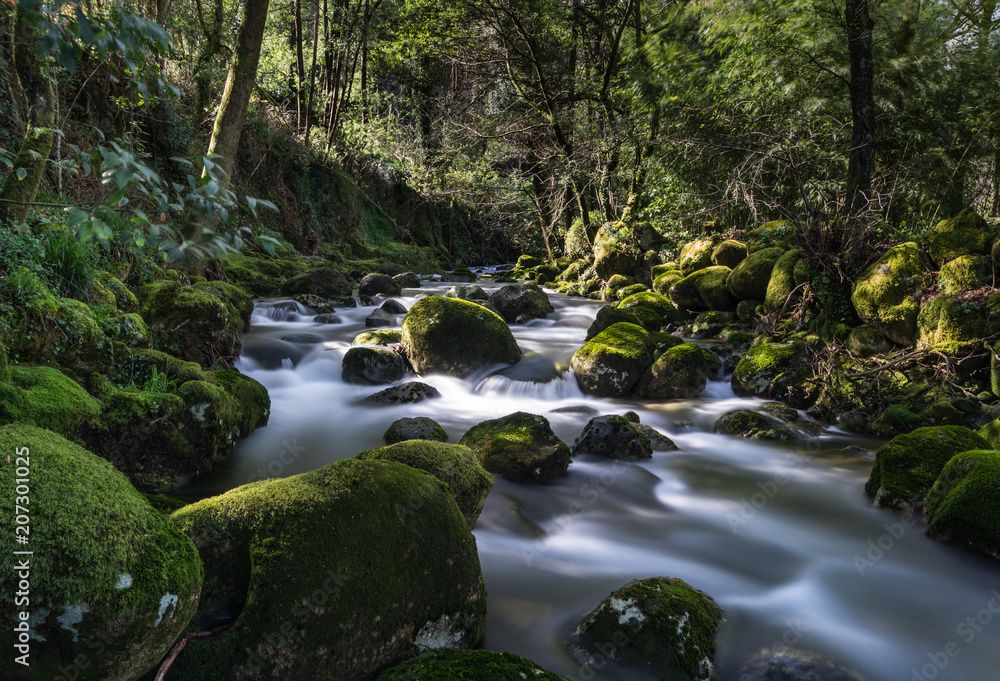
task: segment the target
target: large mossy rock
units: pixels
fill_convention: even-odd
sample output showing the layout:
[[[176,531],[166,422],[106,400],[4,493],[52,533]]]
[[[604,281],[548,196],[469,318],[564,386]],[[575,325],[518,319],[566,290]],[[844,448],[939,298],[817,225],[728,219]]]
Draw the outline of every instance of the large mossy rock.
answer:
[[[920,296],[927,283],[925,272],[925,257],[917,244],[913,242],[907,242],[893,247],[863,273],[855,282],[852,294],[852,301],[859,318],[894,342],[905,346],[912,345],[917,329],[917,319],[920,309]]]
[[[736,268],[748,255],[748,249],[745,243],[733,240],[724,240],[713,249],[711,256],[711,263],[715,265],[724,266],[731,268]]]
[[[590,455],[619,460],[632,461],[652,458],[653,447],[651,434],[639,424],[629,420],[626,416],[616,415],[606,415],[592,418],[576,440],[572,451],[573,455]],[[672,449],[662,444],[661,448]]]
[[[7,595],[0,600],[0,617],[5,622],[7,647],[0,661],[0,678],[44,681],[64,677],[63,667],[73,670],[75,680],[133,680],[154,668],[188,624],[197,607],[202,580],[202,565],[194,545],[172,522],[157,511],[107,461],[49,431],[22,425],[0,426],[0,450],[12,458],[0,466],[0,484],[10,517],[0,538],[0,581]],[[27,545],[15,544],[14,503],[18,477],[29,478],[30,528]],[[30,614],[30,666],[15,664],[15,649],[11,647],[20,610]],[[30,562],[30,604],[15,604],[18,562],[24,559],[13,551],[33,551]],[[27,476],[17,474],[19,466],[30,469]]]
[[[682,247],[678,258],[678,262],[682,275],[685,277],[695,272],[713,265],[712,256],[714,250],[714,246],[711,239],[704,239],[690,242]]]
[[[227,363],[239,355],[242,346],[241,334],[249,329],[253,303],[249,294],[241,288],[227,283],[198,280],[193,283],[163,280],[142,287],[140,298],[140,312],[152,333],[154,347],[187,361],[197,362],[207,368],[219,363]]]
[[[427,399],[439,398],[443,395],[433,386],[417,381],[411,381],[396,386],[392,386],[363,399],[362,403],[383,406],[417,403]]]
[[[637,386],[637,392],[641,397],[671,399],[692,399],[705,390],[709,371],[708,363],[704,351],[695,343],[682,343],[666,350],[643,374]]]
[[[366,679],[429,648],[471,648],[479,642],[485,626],[486,598],[475,541],[449,487],[430,474],[397,462],[353,459],[337,462],[309,473],[250,484],[182,508],[171,516],[196,544],[205,566],[205,580],[195,626],[207,630],[222,621],[236,617],[233,628],[207,641],[190,643],[175,661],[168,678],[201,681],[235,678],[258,680],[278,678],[347,681]]]
[[[439,423],[428,417],[404,417],[393,422],[383,435],[383,439],[390,445],[409,440],[425,440],[441,442],[447,442],[448,434]]]
[[[654,275],[652,284],[652,288],[654,292],[664,295],[668,295],[671,287],[685,277],[678,269],[670,269]]]
[[[747,409],[741,409],[725,413],[715,424],[714,429],[715,433],[737,436],[742,438],[775,441],[792,439],[794,435],[791,429],[780,419],[772,415]]]
[[[806,402],[812,389],[806,382],[810,374],[806,346],[800,340],[782,343],[763,343],[751,348],[737,364],[732,377],[732,386],[737,395],[761,397],[783,400],[796,405]]]
[[[365,295],[369,296],[378,295],[397,296],[401,294],[401,286],[390,275],[379,273],[369,273],[362,278],[359,284],[359,295]]]
[[[966,209],[954,218],[941,221],[927,236],[928,249],[933,260],[939,266],[965,255],[989,255],[993,244],[993,236],[986,221],[972,209]]]
[[[645,308],[654,312],[660,322],[654,330],[658,330],[664,324],[670,322],[677,322],[687,315],[667,296],[656,292],[642,291],[623,298],[618,305],[619,309],[631,310],[639,314],[639,308]]]
[[[620,664],[637,667],[654,678],[675,681],[709,681],[715,678],[715,641],[717,629],[724,618],[724,612],[709,596],[676,578],[655,577],[630,582],[610,595],[581,621],[577,633],[586,650],[592,654],[607,655]]]
[[[570,448],[555,435],[548,420],[542,416],[523,412],[517,412],[500,418],[481,422],[465,433],[459,443],[472,450],[485,469],[513,482],[543,482],[566,475],[570,459]]]
[[[970,289],[976,289],[993,285],[995,276],[993,259],[988,256],[966,255],[947,262],[941,266],[938,278],[938,287],[945,295],[954,295]]]
[[[781,309],[800,283],[795,276],[796,269],[802,262],[802,249],[794,248],[783,253],[780,258],[776,261],[772,270],[770,280],[767,285],[764,303],[768,309]]]
[[[846,346],[849,352],[858,357],[865,358],[890,352],[893,348],[893,344],[880,332],[868,325],[861,325],[852,329],[846,341]]]
[[[768,222],[752,230],[747,233],[747,242],[750,253],[758,251],[766,248],[779,247],[783,249],[787,249],[797,246],[799,242],[799,234],[794,224],[787,220],[782,219]]]
[[[342,364],[342,379],[347,383],[359,385],[382,385],[392,383],[403,378],[405,372],[402,358],[391,349],[383,347],[361,345],[352,347],[345,353]]]
[[[464,378],[477,369],[493,363],[516,363],[522,355],[508,326],[500,316],[475,303],[438,296],[431,296],[420,300],[412,306],[403,321],[401,341],[410,363],[418,374],[441,373]]]
[[[722,266],[714,266],[701,269],[679,281],[669,289],[668,296],[678,307],[693,310],[735,310],[738,301],[732,296],[726,283],[732,270]]]
[[[925,509],[925,514],[928,521],[927,534],[933,538],[963,546],[1000,560],[1000,454],[996,451],[972,450],[960,453],[949,460],[927,495]]]
[[[376,681],[526,681],[563,681],[563,678],[541,667],[530,660],[511,653],[482,650],[440,650],[428,652],[405,662],[381,674]]]
[[[996,332],[999,320],[996,314],[990,315],[992,305],[981,306],[973,302],[962,302],[950,296],[940,296],[932,300],[921,309],[917,319],[918,329],[918,339],[920,343],[951,355],[961,354],[980,342],[983,337]],[[991,299],[995,303],[1000,301]]]
[[[775,247],[763,249],[751,254],[734,268],[727,278],[727,286],[733,297],[740,301],[750,299],[765,299],[775,265],[784,253],[783,249]]]
[[[622,222],[604,224],[598,231],[594,240],[594,267],[599,278],[606,280],[610,279],[614,274],[632,275],[639,265],[639,249],[629,230]]]
[[[100,414],[102,405],[75,381],[51,367],[29,367],[13,366],[8,368],[4,362],[8,381],[0,380],[0,424],[19,423],[45,428],[66,435],[73,433],[81,426]]]
[[[640,326],[649,331],[658,331],[661,326],[660,322],[647,316],[640,317],[636,310],[626,310],[614,305],[606,305],[599,309],[594,321],[588,329],[585,341],[589,341],[611,326],[618,323],[628,323]]]
[[[507,324],[542,317],[555,311],[547,296],[534,285],[507,285],[496,291],[488,298]]]
[[[482,512],[487,497],[494,486],[493,476],[482,466],[476,456],[468,447],[425,440],[401,441],[389,446],[366,451],[356,455],[355,459],[394,461],[429,473],[448,485],[457,504],[471,529]]]
[[[591,394],[608,397],[621,396],[630,392],[653,361],[656,342],[642,327],[628,323],[615,323],[584,344],[573,356],[571,365],[578,382],[584,391]]]
[[[366,345],[370,345],[388,347],[401,343],[401,331],[393,329],[376,329],[363,332],[354,337],[351,344],[355,346]]]
[[[878,449],[869,479],[865,487],[866,494],[882,507],[905,509],[917,508],[922,504],[929,490],[949,460],[957,454],[974,449],[989,449],[988,443],[977,433],[962,426],[936,426],[919,428],[910,433],[898,436]]]
[[[352,287],[350,283],[337,269],[327,266],[321,266],[299,275],[290,277],[279,285],[280,292],[285,295],[308,294],[329,298],[352,295]]]

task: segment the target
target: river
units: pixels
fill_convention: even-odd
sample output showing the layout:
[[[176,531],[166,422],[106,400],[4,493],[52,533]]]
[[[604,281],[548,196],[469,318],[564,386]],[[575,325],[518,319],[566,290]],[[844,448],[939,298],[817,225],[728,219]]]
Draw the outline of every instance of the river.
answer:
[[[474,424],[521,410],[547,416],[555,432],[570,446],[594,413],[554,412],[561,407],[585,406],[601,414],[636,411],[643,422],[670,436],[680,450],[654,453],[652,460],[628,464],[593,458],[575,458],[567,477],[546,485],[512,484],[498,478],[475,529],[490,605],[484,648],[518,653],[570,679],[636,681],[645,677],[629,669],[583,665],[571,652],[575,624],[610,592],[635,578],[677,576],[715,599],[727,612],[717,640],[718,680],[739,681],[741,668],[754,653],[787,645],[819,653],[863,674],[869,681],[1000,680],[1000,611],[1000,564],[924,537],[924,520],[874,508],[862,490],[879,442],[808,422],[802,440],[767,444],[712,433],[713,422],[723,413],[760,402],[734,396],[727,379],[711,381],[704,394],[689,401],[615,400],[584,396],[570,373],[548,383],[534,383],[483,372],[464,380],[431,375],[420,379],[440,389],[443,398],[394,407],[361,406],[358,400],[383,388],[346,385],[341,379],[341,359],[372,308],[337,309],[342,324],[319,325],[304,308],[271,302],[258,303],[238,368],[267,386],[272,402],[270,423],[240,442],[232,456],[179,492],[192,499],[217,494],[252,480],[301,473],[384,444],[381,433],[397,418],[426,415],[441,423],[454,443]],[[522,349],[540,354],[529,365],[544,368],[567,362],[583,341],[601,303],[548,292],[556,313],[511,329]],[[398,299],[409,309],[419,295],[441,293],[452,284],[428,283]],[[288,343],[282,336],[305,333],[320,337],[322,344]]]

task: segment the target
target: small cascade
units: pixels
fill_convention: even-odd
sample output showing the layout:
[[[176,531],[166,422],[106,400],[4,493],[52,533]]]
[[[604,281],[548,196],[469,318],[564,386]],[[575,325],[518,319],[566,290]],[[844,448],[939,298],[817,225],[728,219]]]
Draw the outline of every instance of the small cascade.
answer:
[[[270,323],[276,323],[292,321],[298,321],[303,318],[311,318],[316,313],[304,305],[292,300],[280,300],[276,301],[259,302],[255,305],[251,320],[252,325],[266,325]]]
[[[583,398],[584,394],[581,390],[576,380],[568,372],[556,379],[546,382],[523,381],[496,374],[487,377],[479,382],[473,389],[473,393],[485,397],[520,398],[543,401]]]

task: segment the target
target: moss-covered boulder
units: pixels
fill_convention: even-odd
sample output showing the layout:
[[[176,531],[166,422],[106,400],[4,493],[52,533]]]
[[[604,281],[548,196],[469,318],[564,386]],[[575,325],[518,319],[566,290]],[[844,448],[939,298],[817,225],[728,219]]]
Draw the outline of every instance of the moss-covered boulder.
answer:
[[[619,460],[632,461],[652,458],[653,447],[649,434],[625,416],[614,415],[592,417],[575,442],[572,452],[574,456],[583,456],[590,455]]]
[[[412,381],[387,388],[363,399],[362,403],[376,405],[395,405],[416,403],[428,399],[441,397],[441,393],[434,387],[418,381]]]
[[[894,342],[905,346],[912,345],[917,329],[917,319],[920,309],[919,301],[923,290],[927,284],[925,272],[925,257],[917,244],[913,242],[907,242],[893,247],[863,273],[855,282],[851,299],[857,313],[862,320]]]
[[[397,296],[401,294],[401,286],[389,275],[378,273],[369,273],[362,278],[359,284],[359,295],[382,295]]]
[[[653,279],[652,288],[655,292],[664,295],[668,295],[670,288],[685,277],[679,270],[672,269],[656,275]]]
[[[941,296],[932,300],[921,309],[917,319],[918,331],[918,339],[921,344],[952,355],[962,354],[973,345],[978,343],[987,334],[987,330],[993,331],[997,320],[990,320],[986,309],[973,302],[962,302],[950,296]]]
[[[765,306],[769,309],[781,309],[800,283],[795,276],[795,270],[803,262],[801,249],[794,248],[783,253],[774,264],[764,299]]]
[[[63,666],[73,670],[76,680],[136,679],[152,669],[173,645],[196,611],[202,580],[202,565],[194,545],[172,522],[157,511],[107,461],[49,431],[22,425],[0,426],[0,450],[6,453],[0,464],[0,486],[10,517],[0,538],[0,582],[8,595],[0,600],[0,618],[5,622],[7,649],[0,660],[0,676],[6,679],[45,680],[64,677]],[[16,543],[15,497],[22,494],[30,498],[30,534],[26,546]],[[30,562],[30,601],[16,602],[18,566]],[[30,652],[27,666],[16,663],[15,657]],[[24,491],[18,488],[17,478],[28,477]],[[32,556],[15,556],[14,551],[34,551]],[[22,626],[18,612],[26,612],[29,619]],[[21,651],[11,644],[27,644]]]
[[[692,399],[705,390],[709,371],[708,363],[702,349],[694,343],[681,343],[667,350],[657,358],[643,374],[637,386],[637,392],[641,397],[671,399]]]
[[[412,272],[406,272],[398,274],[392,276],[393,281],[402,289],[413,288],[420,288],[421,284],[419,276]]]
[[[421,439],[399,442],[388,446],[362,452],[353,458],[364,460],[380,460],[397,462],[427,472],[446,483],[468,524],[471,529],[484,508],[485,502],[494,485],[494,478],[479,462],[474,453],[466,447]]]
[[[799,235],[794,224],[787,220],[782,219],[768,222],[752,230],[747,233],[747,243],[750,254],[766,248],[779,247],[786,250],[797,246],[799,242]]]
[[[508,326],[500,316],[475,303],[438,296],[420,299],[410,310],[402,322],[402,343],[409,361],[418,374],[441,373],[464,378],[477,369],[493,363],[516,363],[522,355]]]
[[[578,382],[584,391],[591,394],[610,397],[624,395],[631,391],[653,360],[655,343],[649,333],[637,325],[621,322],[612,325],[584,344],[573,356],[571,365]]]
[[[716,336],[734,321],[734,317],[733,313],[724,311],[710,310],[697,315],[693,321],[691,326],[691,330],[697,337],[709,337]]]
[[[441,442],[447,442],[448,438],[447,432],[443,429],[439,423],[428,417],[404,417],[393,422],[383,435],[383,439],[390,445],[409,440],[427,440]]]
[[[222,282],[209,282],[199,280],[192,283],[165,280],[151,283],[142,288],[140,298],[140,313],[147,323],[152,333],[154,347],[185,360],[197,362],[207,368],[219,363],[226,364],[239,355],[242,346],[240,334],[249,329],[253,303],[248,293],[239,287]]]
[[[740,671],[739,681],[867,681],[859,673],[812,652],[776,645],[771,648],[766,648],[751,658]]]
[[[401,343],[401,331],[393,329],[375,329],[359,333],[352,341],[352,345],[370,345],[387,347]]]
[[[523,681],[527,679],[534,681],[563,681],[563,678],[543,668],[530,660],[511,653],[482,650],[438,650],[428,652],[405,662],[381,674],[376,681]]]
[[[954,218],[943,220],[927,235],[927,245],[932,259],[939,266],[965,255],[989,255],[993,242],[993,236],[986,221],[972,209],[966,209]]]
[[[929,537],[963,546],[1000,560],[1000,451],[972,450],[958,454],[949,460],[927,495],[925,513],[928,522],[927,533]]]
[[[489,300],[505,321],[509,324],[543,317],[547,314],[555,312],[547,296],[536,285],[508,285],[497,290],[490,296]]]
[[[718,419],[714,426],[714,431],[720,434],[731,435],[749,439],[770,440],[788,440],[794,437],[792,430],[780,419],[772,415],[748,409],[742,409],[728,412]]]
[[[763,249],[751,254],[732,270],[727,279],[727,286],[730,292],[736,300],[757,299],[765,299],[775,264],[784,253],[783,249],[775,247]]]
[[[751,348],[740,360],[733,373],[732,386],[737,395],[763,397],[771,399],[780,399],[793,404],[799,404],[806,400],[812,388],[806,381],[809,376],[807,349],[804,343],[796,341],[781,343],[762,343]]]
[[[737,267],[748,255],[748,249],[745,243],[729,239],[721,242],[713,249],[711,256],[711,261],[713,265],[725,266],[732,269]]]
[[[865,487],[866,492],[879,506],[911,510],[922,504],[927,493],[949,460],[958,453],[976,449],[989,449],[988,443],[974,431],[960,426],[937,426],[918,428],[910,433],[898,436],[878,449],[870,476]]]
[[[490,295],[480,286],[473,284],[459,284],[448,289],[444,295],[450,298],[455,298],[465,300],[478,300],[485,301],[490,299]]]
[[[292,276],[280,284],[279,289],[283,295],[310,294],[322,297],[331,298],[342,296],[350,296],[352,292],[352,286],[338,269],[327,266],[321,266],[296,276]]]
[[[686,243],[681,250],[678,259],[678,265],[683,276],[686,277],[695,272],[713,265],[712,256],[714,249],[714,245],[712,239],[704,239]]]
[[[524,412],[517,412],[500,418],[485,421],[472,427],[460,440],[461,444],[471,449],[486,470],[499,475],[513,482],[543,482],[566,475],[570,459],[570,448],[555,435],[547,419],[541,416]]]
[[[630,582],[604,599],[598,607],[583,618],[576,632],[586,651],[594,655],[606,655],[619,664],[636,667],[656,678],[674,681],[709,681],[715,678],[715,641],[717,630],[724,617],[724,612],[709,596],[676,578],[656,577]]]
[[[732,296],[726,283],[732,270],[722,266],[714,266],[704,268],[695,272],[674,284],[668,291],[668,295],[672,301],[680,307],[693,310],[734,310],[738,301]]]
[[[277,678],[349,681],[365,679],[427,649],[474,647],[485,628],[486,600],[475,540],[448,486],[432,475],[395,461],[349,459],[301,475],[252,483],[182,508],[171,516],[196,544],[205,566],[205,580],[195,626],[203,630],[235,617],[233,628],[207,641],[189,643],[170,670],[176,678],[195,681],[237,678],[256,680]]]
[[[861,325],[852,329],[846,341],[846,346],[849,352],[858,357],[864,358],[887,353],[892,350],[893,344],[880,332],[868,325]]]
[[[686,315],[668,296],[654,292],[645,291],[635,293],[623,298],[618,305],[619,309],[638,311],[638,308],[646,308],[654,311],[660,322],[655,330],[659,330],[659,327],[668,322],[675,322],[683,319]]]
[[[641,326],[648,331],[658,331],[661,325],[658,320],[648,317],[640,317],[634,309],[625,310],[615,305],[606,305],[599,309],[594,321],[588,329],[586,340],[589,341],[611,326],[618,323],[628,323]]]
[[[45,428],[63,434],[71,434],[83,424],[99,415],[101,411],[100,402],[93,397],[77,382],[51,367],[28,367],[14,366],[7,368],[8,382],[0,380],[0,424],[19,423]]]
[[[594,240],[594,267],[598,277],[608,281],[614,274],[632,275],[639,265],[639,250],[629,229],[621,222],[606,224],[599,229]]]
[[[348,383],[363,385],[375,385],[388,384],[402,379],[404,372],[404,367],[402,359],[396,352],[388,348],[363,345],[351,347],[344,356],[342,364],[342,380]]]
[[[988,256],[966,255],[947,262],[941,266],[938,278],[938,288],[947,295],[954,295],[970,289],[977,289],[986,286],[992,286],[994,282],[994,264],[992,258]]]

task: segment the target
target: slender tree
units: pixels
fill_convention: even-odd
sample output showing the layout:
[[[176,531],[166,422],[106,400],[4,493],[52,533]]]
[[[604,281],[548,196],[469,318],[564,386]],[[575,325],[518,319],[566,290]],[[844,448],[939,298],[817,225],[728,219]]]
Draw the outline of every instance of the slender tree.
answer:
[[[875,168],[876,134],[876,114],[874,98],[874,63],[872,47],[872,35],[873,23],[870,16],[868,0],[846,0],[845,16],[850,64],[850,92],[852,123],[852,137],[848,163],[847,190],[845,203],[846,213],[852,224],[849,234],[852,241],[863,233],[865,220],[869,207],[872,184]]]

